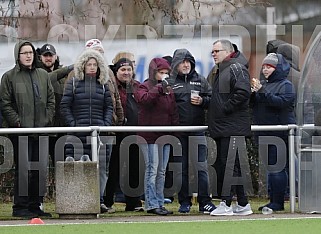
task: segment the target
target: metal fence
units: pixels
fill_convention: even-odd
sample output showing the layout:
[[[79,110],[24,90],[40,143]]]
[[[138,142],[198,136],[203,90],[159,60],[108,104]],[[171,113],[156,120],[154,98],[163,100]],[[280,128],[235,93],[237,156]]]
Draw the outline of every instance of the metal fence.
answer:
[[[54,127],[32,128],[0,128],[0,135],[11,134],[29,134],[33,133],[40,134],[49,133],[47,134],[54,133],[87,132],[91,134],[91,138],[92,158],[93,161],[98,161],[98,151],[97,139],[100,132],[184,132],[207,131],[208,127],[206,126],[112,126],[108,127],[92,126],[87,127]],[[296,125],[266,125],[264,126],[252,125],[251,128],[252,131],[289,131],[289,139],[288,143],[289,153],[289,176],[290,198],[290,209],[291,213],[295,213],[295,193],[296,189],[295,180],[295,158],[296,156],[295,151],[296,147],[295,142],[295,130],[299,127]]]

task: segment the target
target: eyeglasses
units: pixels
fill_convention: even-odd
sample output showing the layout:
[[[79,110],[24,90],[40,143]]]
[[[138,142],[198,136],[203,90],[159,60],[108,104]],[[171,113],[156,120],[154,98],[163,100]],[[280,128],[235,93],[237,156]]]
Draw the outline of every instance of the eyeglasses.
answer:
[[[223,50],[213,50],[212,49],[211,54],[217,53],[216,54],[220,52],[221,51],[227,51],[225,50],[221,49]]]
[[[28,51],[26,52],[22,52],[18,54],[25,55],[32,55],[33,53],[33,51]]]

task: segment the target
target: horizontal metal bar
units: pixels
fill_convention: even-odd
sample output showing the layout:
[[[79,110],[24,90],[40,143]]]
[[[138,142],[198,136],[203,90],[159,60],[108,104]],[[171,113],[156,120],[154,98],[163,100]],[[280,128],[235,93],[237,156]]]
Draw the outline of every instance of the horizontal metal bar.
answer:
[[[91,132],[95,130],[99,132],[190,132],[201,131],[205,131],[209,128],[206,126],[111,126],[105,127],[107,126],[89,126],[87,127],[53,127],[31,128],[0,128],[0,134],[11,134],[9,133],[18,134],[25,134],[36,133],[40,134],[53,133],[61,133],[82,132]],[[298,127],[295,125],[252,125],[251,128],[252,131],[284,131]]]
[[[321,152],[321,148],[303,148],[305,149],[300,149],[300,152]]]

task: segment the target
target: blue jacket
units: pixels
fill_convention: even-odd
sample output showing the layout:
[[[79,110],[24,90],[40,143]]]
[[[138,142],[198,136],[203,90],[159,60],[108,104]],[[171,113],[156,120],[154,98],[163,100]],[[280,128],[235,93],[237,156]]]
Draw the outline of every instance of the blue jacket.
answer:
[[[294,108],[296,95],[294,85],[287,79],[290,69],[290,65],[284,58],[281,54],[277,54],[279,61],[275,70],[265,82],[263,81],[262,87],[257,93],[253,93],[251,99],[253,106],[253,120],[254,124],[261,125],[281,125],[294,124],[296,123],[295,119]],[[276,131],[274,132],[260,132],[259,135],[265,135],[282,136],[287,135],[287,132]]]

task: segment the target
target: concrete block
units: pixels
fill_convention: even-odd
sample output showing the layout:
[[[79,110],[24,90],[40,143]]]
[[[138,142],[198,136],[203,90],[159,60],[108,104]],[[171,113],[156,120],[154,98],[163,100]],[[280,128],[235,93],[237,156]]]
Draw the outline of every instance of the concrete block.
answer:
[[[99,171],[97,162],[85,162],[76,161],[72,162],[56,162],[56,212],[61,217],[75,217],[80,218],[82,217],[87,218],[91,216],[96,218],[100,211],[100,204],[99,181]]]

